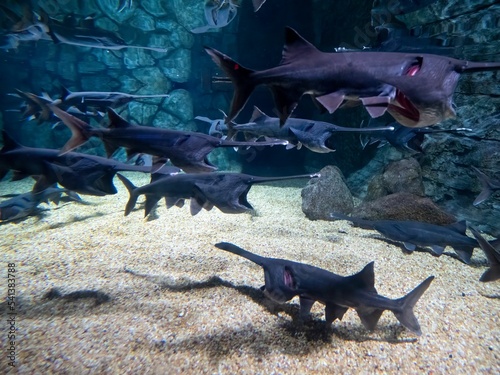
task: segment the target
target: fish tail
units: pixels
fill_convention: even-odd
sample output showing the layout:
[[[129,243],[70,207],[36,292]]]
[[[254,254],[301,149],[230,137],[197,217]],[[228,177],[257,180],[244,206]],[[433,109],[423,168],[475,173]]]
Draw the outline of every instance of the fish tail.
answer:
[[[420,298],[427,289],[434,278],[434,276],[430,276],[425,280],[418,286],[413,290],[405,296],[397,300],[400,304],[401,308],[393,310],[393,313],[403,326],[410,330],[418,335],[421,335],[421,331],[419,323],[414,313],[413,309],[415,305]]]
[[[125,210],[125,216],[129,215],[132,210],[135,206],[137,201],[138,195],[136,192],[137,187],[133,185],[133,183],[121,174],[117,173],[118,178],[119,178],[127,189],[129,193],[130,197],[126,205]]]
[[[213,245],[216,247],[223,250],[233,253],[233,254],[241,256],[257,264],[262,264],[264,258],[260,256],[243,249],[238,246],[228,242],[220,242]]]
[[[481,184],[482,188],[481,192],[480,193],[475,199],[473,203],[474,206],[476,206],[488,199],[493,193],[493,191],[491,188],[490,179],[487,175],[477,168],[473,166],[473,169]]]
[[[244,67],[226,55],[210,47],[204,47],[206,52],[210,55],[214,62],[228,75],[235,86],[235,91],[233,97],[229,114],[225,120],[226,125],[235,118],[243,108],[249,97],[257,85],[254,79],[252,79],[253,70]]]
[[[55,105],[51,103],[46,104],[54,114],[61,119],[61,120],[70,130],[72,134],[71,138],[67,142],[63,147],[61,151],[63,153],[68,152],[80,146],[86,142],[90,138],[91,134],[91,129],[90,125],[83,121],[71,115]]]

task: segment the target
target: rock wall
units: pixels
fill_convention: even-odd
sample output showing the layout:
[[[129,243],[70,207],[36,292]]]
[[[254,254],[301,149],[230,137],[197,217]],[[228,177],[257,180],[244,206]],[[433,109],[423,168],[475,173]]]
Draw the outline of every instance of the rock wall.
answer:
[[[442,134],[428,135],[423,145],[424,153],[419,157],[426,195],[443,208],[460,219],[465,219],[481,229],[495,236],[500,236],[500,198],[498,193],[476,207],[471,204],[482,188],[471,166],[475,166],[492,176],[500,172],[500,71],[462,74],[454,97],[457,117],[442,123],[438,126],[445,129],[461,127],[471,128],[471,131],[458,134]],[[468,59],[474,61],[500,61],[500,4],[495,0],[475,1],[446,1],[442,0],[414,12],[395,17],[400,21],[404,22],[413,35],[440,38],[443,45],[452,46],[455,57]],[[373,162],[369,163],[364,169],[350,175],[348,179],[354,193],[362,197],[366,194],[366,186],[373,174],[381,173],[383,166],[400,155],[388,146],[378,150]]]

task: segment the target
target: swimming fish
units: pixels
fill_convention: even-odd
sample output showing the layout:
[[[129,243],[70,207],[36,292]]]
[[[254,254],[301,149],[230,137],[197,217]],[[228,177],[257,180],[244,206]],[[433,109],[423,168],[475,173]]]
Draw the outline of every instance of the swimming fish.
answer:
[[[374,262],[370,262],[359,273],[345,277],[314,266],[282,259],[264,257],[254,254],[228,242],[221,242],[214,245],[218,248],[243,257],[259,265],[264,269],[265,285],[261,288],[266,296],[278,303],[283,303],[296,296],[300,297],[301,316],[307,316],[316,300],[325,305],[325,318],[328,325],[337,319],[341,320],[349,307],[355,309],[363,325],[370,330],[374,329],[384,310],[391,310],[403,326],[416,334],[421,336],[421,329],[417,319],[414,314],[413,308],[433,280],[434,276],[429,277],[404,297],[397,299],[390,299],[378,294],[374,286]]]
[[[473,62],[429,54],[385,52],[344,52],[326,53],[320,51],[288,26],[285,31],[285,43],[281,63],[277,66],[266,70],[256,71],[246,68],[226,55],[210,47],[205,47],[206,51],[217,65],[230,77],[235,87],[234,93],[226,124],[236,118],[257,86],[263,84],[271,89],[282,126],[296,107],[301,96],[305,94],[311,95],[317,103],[332,113],[345,101],[361,102],[372,117],[379,117],[387,111],[402,125],[410,127],[426,127],[455,116],[452,97],[461,73],[485,70],[500,69],[500,62]]]

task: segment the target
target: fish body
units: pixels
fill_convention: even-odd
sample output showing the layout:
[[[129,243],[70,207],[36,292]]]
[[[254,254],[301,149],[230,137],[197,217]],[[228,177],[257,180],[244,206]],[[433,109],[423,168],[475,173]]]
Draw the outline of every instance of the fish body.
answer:
[[[102,196],[108,194],[113,194],[117,192],[112,180],[117,171],[151,172],[151,168],[147,167],[130,165],[113,160],[97,156],[73,152],[69,152],[62,155],[59,150],[42,148],[34,148],[22,146],[9,137],[7,133],[3,132],[4,147],[0,151],[0,180],[4,177],[9,170],[13,170],[15,181],[29,176],[41,176],[34,185],[33,192],[39,192],[56,183],[72,191],[83,194]]]
[[[0,202],[0,222],[6,222],[15,221],[34,214],[38,211],[37,207],[42,202],[46,202],[50,201],[58,204],[63,193],[67,194],[70,200],[81,201],[81,198],[76,194],[66,189],[62,189],[55,187],[49,187],[37,193],[31,192],[17,195],[9,199]]]
[[[239,131],[258,137],[262,136],[277,139],[282,139],[288,141],[289,145],[294,145],[299,149],[302,145],[314,152],[321,153],[326,153],[336,151],[327,145],[327,141],[337,132],[362,132],[391,131],[391,126],[376,128],[350,128],[338,126],[330,123],[305,119],[295,118],[288,118],[283,126],[280,126],[280,119],[271,117],[265,114],[258,108],[254,106],[254,111],[249,123],[245,124],[228,125],[230,133]]]
[[[337,213],[331,213],[333,219],[347,220],[360,227],[366,229],[374,229],[389,239],[395,241],[402,242],[407,250],[412,251],[417,247],[430,247],[434,254],[438,256],[442,254],[446,246],[452,247],[463,262],[469,263],[474,249],[479,246],[476,240],[466,235],[466,225],[465,221],[458,222],[447,226],[443,226],[416,221],[380,220],[368,220],[351,217]]]
[[[98,137],[103,141],[108,157],[112,155],[120,146],[125,148],[129,157],[137,153],[144,153],[167,158],[176,166],[187,172],[205,172],[217,170],[215,166],[208,161],[207,156],[215,147],[229,147],[268,146],[287,143],[283,141],[263,142],[241,142],[226,140],[200,133],[134,125],[129,123],[108,107],[108,114],[110,122],[109,128],[94,128],[83,121],[71,115],[52,104],[48,104],[51,110],[69,127],[73,135],[63,148],[62,152],[67,152],[83,144],[91,137]]]
[[[301,178],[311,178],[317,175],[303,175],[279,177],[261,177],[238,173],[197,173],[195,174],[178,174],[161,177],[150,183],[141,187],[136,187],[128,180],[119,174],[118,176],[129,191],[130,197],[125,210],[125,217],[129,214],[135,206],[137,199],[140,195],[146,195],[145,216],[149,214],[161,198],[165,198],[167,208],[174,206],[183,207],[185,200],[190,199],[190,209],[191,215],[195,215],[203,209],[210,210],[215,207],[225,213],[243,213],[253,209],[247,199],[248,192],[253,184],[282,180]]]
[[[307,94],[312,95],[315,101],[332,113],[345,101],[360,101],[372,117],[378,117],[388,111],[400,124],[411,127],[426,127],[455,116],[455,111],[453,107],[452,96],[461,73],[469,71],[500,69],[500,63],[477,63],[429,54],[386,52],[341,52],[329,53],[321,52],[291,28],[286,28],[285,45],[281,62],[278,66],[266,70],[256,71],[244,67],[229,57],[212,48],[204,47],[214,61],[231,79],[235,87],[235,91],[226,123],[234,120],[248,100],[250,95],[258,85],[268,85],[273,95],[282,126],[296,107],[302,95]]]
[[[261,257],[230,243],[222,242],[214,245],[218,248],[243,257],[261,266],[264,271],[265,284],[262,288],[266,296],[279,303],[283,303],[296,296],[300,296],[301,315],[306,317],[315,301],[325,304],[325,317],[328,325],[337,319],[341,320],[349,307],[355,309],[363,324],[369,331],[374,329],[383,311],[388,310],[392,311],[401,324],[419,336],[421,332],[421,328],[413,312],[414,305],[427,289],[434,278],[432,275],[404,297],[397,299],[391,299],[378,294],[374,286],[374,262],[369,263],[364,269],[355,275],[344,277],[314,266],[282,259]]]

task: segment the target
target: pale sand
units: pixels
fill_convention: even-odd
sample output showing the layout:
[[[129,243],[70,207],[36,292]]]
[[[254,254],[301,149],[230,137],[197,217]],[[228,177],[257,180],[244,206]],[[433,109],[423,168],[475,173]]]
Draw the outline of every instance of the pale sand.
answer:
[[[309,221],[301,211],[300,184],[295,187],[254,186],[248,196],[257,214],[227,215],[215,209],[191,217],[188,204],[167,211],[163,204],[157,210],[157,220],[143,220],[143,209],[122,216],[128,193],[117,179],[118,195],[103,197],[83,197],[93,205],[66,204],[46,212],[42,219],[32,217],[20,223],[0,226],[3,261],[17,264],[18,328],[16,345],[18,373],[194,373],[263,373],[454,373],[500,373],[500,283],[482,284],[478,280],[485,268],[485,259],[479,248],[474,254],[475,266],[468,266],[447,255],[437,258],[425,252],[403,253],[401,248],[375,238],[377,233],[352,227],[346,222]],[[220,241],[229,241],[258,254],[289,259],[321,267],[342,275],[357,273],[370,261],[375,260],[376,286],[380,294],[392,298],[401,297],[430,275],[437,276],[414,310],[424,333],[419,337],[401,327],[392,313],[385,311],[374,332],[365,331],[353,309],[326,331],[322,325],[323,307],[317,303],[313,308],[315,322],[302,327],[292,322],[298,311],[298,300],[294,299],[281,308],[267,301],[258,289],[263,283],[263,269],[249,261],[215,248],[213,244]],[[108,294],[113,299],[96,307],[93,300],[66,301],[41,299],[54,286],[67,293],[83,289],[96,289]],[[1,193],[27,191],[26,182],[1,183]],[[2,306],[2,347],[6,347],[5,302]],[[147,182],[146,176],[129,175],[139,185]],[[2,280],[6,280],[6,265],[0,271]],[[8,367],[2,354],[0,369]],[[124,272],[126,268],[144,276]]]

